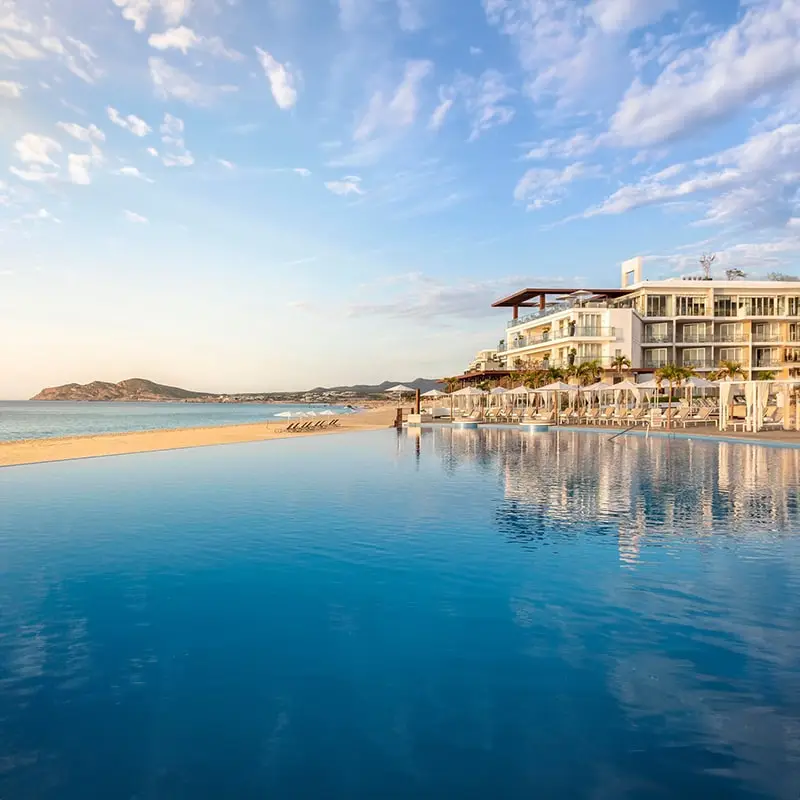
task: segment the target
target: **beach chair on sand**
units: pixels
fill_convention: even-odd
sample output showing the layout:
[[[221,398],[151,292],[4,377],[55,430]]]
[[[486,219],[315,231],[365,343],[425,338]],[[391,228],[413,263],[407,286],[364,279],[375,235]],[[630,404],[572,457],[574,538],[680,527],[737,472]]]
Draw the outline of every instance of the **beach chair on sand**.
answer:
[[[582,422],[585,424],[592,424],[596,423],[598,416],[600,412],[599,408],[590,408],[582,418]]]
[[[680,420],[684,426],[702,424],[709,424],[712,422],[711,415],[713,409],[707,406],[705,406],[698,409],[697,415],[689,416],[682,420]]]
[[[615,410],[615,406],[608,406],[601,411],[597,418],[597,422],[602,425],[603,424],[610,424],[614,414]]]

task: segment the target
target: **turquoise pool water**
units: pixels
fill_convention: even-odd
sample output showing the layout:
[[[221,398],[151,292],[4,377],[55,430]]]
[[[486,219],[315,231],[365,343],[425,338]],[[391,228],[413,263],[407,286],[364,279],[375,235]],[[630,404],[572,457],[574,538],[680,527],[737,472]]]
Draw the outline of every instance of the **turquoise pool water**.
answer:
[[[21,798],[470,798],[797,798],[800,785],[800,451],[681,440],[606,437],[572,431],[534,435],[515,430],[437,430],[365,433],[0,469],[0,798]]]
[[[91,402],[3,401],[0,405],[0,442],[26,439],[74,436],[81,435],[250,423],[266,421],[280,422],[282,412],[299,413],[332,410],[338,413],[349,413],[348,409],[315,405],[295,405],[252,403],[221,403]]]

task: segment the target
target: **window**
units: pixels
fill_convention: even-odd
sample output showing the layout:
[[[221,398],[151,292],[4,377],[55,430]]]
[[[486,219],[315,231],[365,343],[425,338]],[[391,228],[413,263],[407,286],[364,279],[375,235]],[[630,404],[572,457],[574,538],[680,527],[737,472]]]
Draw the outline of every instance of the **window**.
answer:
[[[743,359],[743,348],[720,348],[718,352],[718,361],[730,361],[738,363],[741,363]]]
[[[731,296],[717,296],[714,300],[714,316],[719,317],[736,317],[737,315],[738,302],[736,296],[729,295]]]
[[[745,316],[774,316],[782,312],[783,303],[779,302],[784,298],[768,297],[742,297],[739,301],[739,305]]]
[[[800,297],[787,297],[788,311],[788,316],[800,316]]]
[[[676,316],[705,316],[706,310],[706,298],[703,296],[676,296]]]
[[[710,336],[710,331],[708,327],[705,323],[697,323],[695,324],[687,324],[682,326],[680,341],[687,343],[701,343],[706,341]]]
[[[780,328],[778,323],[758,323],[753,325],[753,341],[763,341],[768,342],[780,340]]]
[[[648,295],[646,299],[646,315],[649,316],[660,317],[669,316],[669,297],[664,295]]]
[[[723,342],[734,342],[743,341],[744,337],[743,336],[741,323],[720,323],[717,327],[717,340]]]
[[[589,360],[602,359],[602,344],[582,344],[579,355],[584,359]]]
[[[647,368],[657,368],[666,365],[668,362],[668,348],[656,348],[644,352],[644,366]]]
[[[581,334],[588,336],[597,336],[601,335],[602,323],[602,314],[585,314],[581,316],[579,324],[581,328]]]
[[[655,343],[668,342],[672,340],[671,327],[671,323],[650,323],[645,326],[644,337],[645,343]]]
[[[706,351],[702,348],[688,348],[684,351],[683,358],[683,365],[685,366],[706,367]]]

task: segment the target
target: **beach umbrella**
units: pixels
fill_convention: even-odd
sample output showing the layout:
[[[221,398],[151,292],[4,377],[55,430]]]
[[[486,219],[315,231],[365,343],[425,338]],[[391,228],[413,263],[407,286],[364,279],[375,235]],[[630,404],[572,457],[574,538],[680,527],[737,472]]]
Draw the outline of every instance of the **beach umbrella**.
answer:
[[[320,415],[329,416],[333,416],[337,413],[331,410],[325,410],[321,412],[320,411]]]
[[[595,383],[581,388],[580,387],[580,391],[587,392],[597,392],[607,390],[612,388],[612,384],[604,381],[599,381]]]
[[[421,395],[422,397],[435,398],[439,398],[447,396],[447,393],[437,389],[433,389],[427,392],[426,392]]]
[[[502,395],[507,393],[507,390],[501,387],[497,387],[493,389],[492,389],[490,393],[490,394],[495,395]]]
[[[294,414],[294,413],[290,411],[283,411],[285,412],[276,413],[274,416],[276,417],[289,418],[295,415]]]

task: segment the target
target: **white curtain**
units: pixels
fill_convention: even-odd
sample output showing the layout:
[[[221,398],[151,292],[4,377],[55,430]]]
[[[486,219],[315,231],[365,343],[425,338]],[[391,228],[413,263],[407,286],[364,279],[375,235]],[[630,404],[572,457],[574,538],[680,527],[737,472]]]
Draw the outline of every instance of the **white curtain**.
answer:
[[[726,430],[728,425],[729,405],[730,398],[732,387],[729,382],[722,382],[719,386],[719,430]]]

